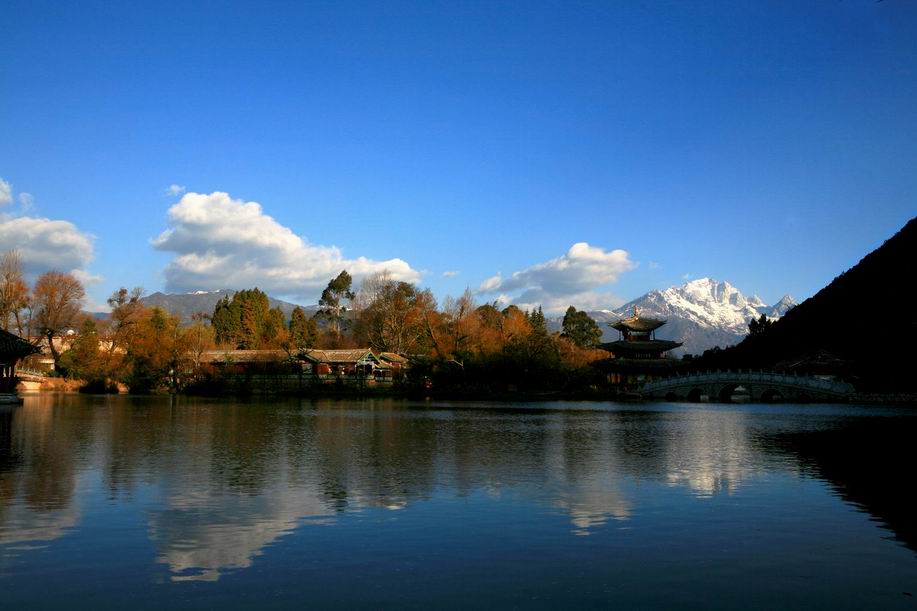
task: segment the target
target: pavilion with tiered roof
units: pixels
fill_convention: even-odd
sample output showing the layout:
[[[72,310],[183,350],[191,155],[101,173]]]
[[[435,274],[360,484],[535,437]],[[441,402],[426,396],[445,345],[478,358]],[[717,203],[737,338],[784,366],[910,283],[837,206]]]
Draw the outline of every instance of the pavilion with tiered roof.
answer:
[[[626,387],[637,386],[647,381],[666,375],[678,361],[666,357],[666,352],[681,346],[680,342],[656,339],[655,331],[667,321],[641,316],[638,309],[635,305],[633,316],[609,323],[611,327],[621,332],[619,340],[602,344],[599,347],[611,353],[612,357],[606,362],[610,383]]]
[[[617,341],[602,344],[600,347],[614,354],[615,358],[640,359],[659,359],[664,358],[665,352],[681,346],[680,342],[665,340],[656,340],[655,335],[655,330],[664,325],[667,321],[658,319],[640,317],[639,311],[635,305],[633,316],[610,323],[610,326],[621,333],[621,338]]]

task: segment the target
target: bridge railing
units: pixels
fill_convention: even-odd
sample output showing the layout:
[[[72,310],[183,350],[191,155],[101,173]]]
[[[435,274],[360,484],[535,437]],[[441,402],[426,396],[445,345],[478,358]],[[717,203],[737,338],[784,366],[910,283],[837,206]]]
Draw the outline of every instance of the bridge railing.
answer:
[[[16,375],[19,376],[23,375],[37,377],[48,377],[48,373],[43,371],[35,370],[27,368],[17,367],[16,370]]]
[[[644,384],[643,388],[648,391],[685,386],[695,384],[724,383],[733,383],[740,384],[747,383],[772,384],[776,385],[802,387],[826,392],[842,394],[853,392],[853,386],[847,382],[822,379],[810,376],[801,376],[795,373],[774,372],[746,370],[727,371],[710,371],[702,373],[679,374]]]

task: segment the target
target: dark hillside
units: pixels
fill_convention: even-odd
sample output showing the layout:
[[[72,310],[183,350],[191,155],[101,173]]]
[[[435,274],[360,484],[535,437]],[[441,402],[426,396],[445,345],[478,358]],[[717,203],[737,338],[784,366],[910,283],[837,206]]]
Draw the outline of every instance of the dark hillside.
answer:
[[[798,305],[760,335],[748,337],[739,345],[695,361],[698,368],[773,368],[818,354],[823,361],[826,357],[845,364],[837,366],[864,391],[912,391],[917,389],[917,299],[915,265],[917,261],[917,218],[910,221],[894,236],[812,297]]]

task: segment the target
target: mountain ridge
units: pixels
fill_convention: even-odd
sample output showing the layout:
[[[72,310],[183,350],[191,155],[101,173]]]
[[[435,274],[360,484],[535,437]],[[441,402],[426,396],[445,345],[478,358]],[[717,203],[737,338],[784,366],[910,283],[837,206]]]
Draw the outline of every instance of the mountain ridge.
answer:
[[[821,353],[843,362],[845,371],[859,388],[869,391],[917,391],[917,379],[913,374],[913,348],[917,340],[917,310],[913,306],[915,295],[912,281],[917,273],[917,216],[890,238],[814,295],[801,303],[759,335],[749,337],[737,346],[700,360],[697,366],[713,368],[733,367],[760,368],[778,367],[792,359],[803,359]],[[865,297],[884,308],[894,307],[893,311],[870,312],[857,321],[850,316],[850,304],[861,302]],[[853,324],[858,324],[857,333],[850,332]]]
[[[141,298],[141,302],[150,307],[159,307],[180,318],[183,323],[191,322],[193,315],[197,313],[212,314],[218,301],[225,297],[231,298],[238,291],[227,289],[212,291],[197,291],[186,293],[165,293],[158,291]],[[294,308],[299,307],[303,308],[307,314],[312,314],[318,309],[318,305],[302,306],[268,296],[270,308],[278,307],[283,311],[285,318],[289,319]]]
[[[617,333],[607,324],[633,315],[636,306],[641,316],[665,319],[668,323],[656,331],[656,338],[682,342],[683,346],[673,351],[671,355],[700,354],[714,346],[724,347],[738,344],[748,335],[748,321],[763,314],[776,321],[797,304],[790,295],[785,295],[775,304],[769,305],[755,295],[747,297],[730,283],[706,277],[663,289],[654,289],[614,310],[593,310],[586,313],[600,324],[603,334],[603,341],[618,339]],[[554,326],[559,329],[563,318],[552,320]]]

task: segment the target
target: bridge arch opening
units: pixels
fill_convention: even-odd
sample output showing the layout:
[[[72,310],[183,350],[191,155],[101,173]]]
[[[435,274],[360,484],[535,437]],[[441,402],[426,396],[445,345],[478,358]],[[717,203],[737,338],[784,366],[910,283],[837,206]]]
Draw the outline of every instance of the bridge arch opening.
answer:
[[[706,396],[706,395],[701,388],[694,388],[688,393],[687,398],[689,402],[696,403],[702,402]]]
[[[761,396],[761,401],[765,403],[778,403],[784,401],[784,397],[780,391],[776,389],[768,389],[763,392]]]
[[[674,392],[670,391],[665,396],[665,400],[669,402],[675,402],[679,401],[679,399],[678,395]]]
[[[733,402],[733,395],[740,385],[734,384],[728,384],[730,385],[723,386],[720,390],[717,397],[718,401],[722,403],[729,403]]]

